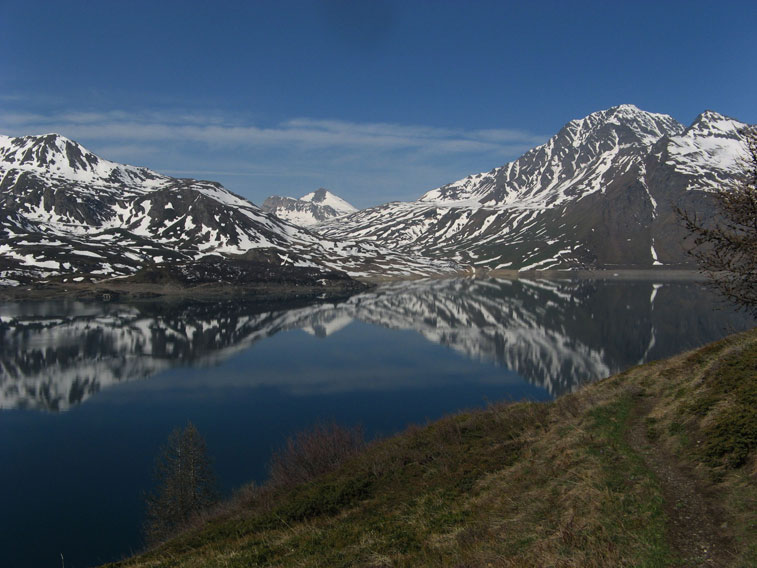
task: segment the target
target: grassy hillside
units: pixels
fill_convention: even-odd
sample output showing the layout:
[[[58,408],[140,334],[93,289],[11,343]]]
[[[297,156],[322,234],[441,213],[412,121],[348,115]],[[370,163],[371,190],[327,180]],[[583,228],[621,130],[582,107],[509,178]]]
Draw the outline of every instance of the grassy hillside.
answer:
[[[639,366],[549,403],[503,404],[450,417],[373,444],[329,474],[295,486],[250,488],[169,542],[112,567],[378,566],[757,566],[757,328],[671,359]]]

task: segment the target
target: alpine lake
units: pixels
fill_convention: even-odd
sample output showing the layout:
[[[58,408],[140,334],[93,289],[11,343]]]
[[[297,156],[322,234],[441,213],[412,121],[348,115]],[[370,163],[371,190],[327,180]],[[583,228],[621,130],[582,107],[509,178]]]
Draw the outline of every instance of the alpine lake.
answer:
[[[288,437],[321,421],[362,426],[368,438],[384,436],[452,413],[506,399],[546,401],[634,365],[670,356],[756,325],[752,318],[731,309],[700,282],[665,278],[664,274],[635,280],[625,278],[544,280],[455,279],[414,281],[384,285],[340,302],[271,306],[248,301],[135,303],[66,301],[3,303],[0,313],[0,567],[86,567],[121,558],[141,549],[145,494],[152,488],[153,463],[170,431],[191,421],[205,438],[222,493],[227,496],[246,483],[265,481],[271,455]]]

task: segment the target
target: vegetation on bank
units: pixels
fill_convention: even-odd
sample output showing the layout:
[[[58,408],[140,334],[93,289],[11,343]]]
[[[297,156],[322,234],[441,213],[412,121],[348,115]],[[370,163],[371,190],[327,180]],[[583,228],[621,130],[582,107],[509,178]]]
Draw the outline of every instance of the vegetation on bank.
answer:
[[[158,543],[169,538],[185,525],[195,515],[207,509],[218,501],[217,484],[206,449],[205,441],[192,423],[188,423],[183,429],[176,428],[171,433],[156,460],[154,474],[156,486],[152,492],[146,496],[147,517],[144,529],[147,542]]]
[[[671,359],[636,367],[549,403],[494,404],[483,410],[461,413],[363,447],[343,432],[329,445],[329,429],[321,428],[314,438],[297,438],[278,459],[278,475],[263,487],[249,487],[166,542],[140,555],[112,565],[122,567],[377,566],[757,566],[757,332],[756,328]],[[322,460],[326,465],[307,474],[309,460],[298,459],[307,451],[318,453],[319,445],[345,449],[344,459]]]

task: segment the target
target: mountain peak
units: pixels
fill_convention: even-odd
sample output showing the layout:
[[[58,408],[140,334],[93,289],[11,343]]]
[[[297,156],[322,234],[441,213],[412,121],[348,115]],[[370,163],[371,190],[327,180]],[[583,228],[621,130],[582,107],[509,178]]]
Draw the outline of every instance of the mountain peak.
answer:
[[[569,121],[559,132],[544,144],[530,150],[516,160],[486,173],[477,174],[427,192],[419,200],[427,202],[455,202],[472,201],[487,205],[504,205],[517,202],[528,203],[535,207],[549,206],[602,190],[610,178],[647,151],[655,143],[663,137],[681,134],[685,127],[668,115],[647,112],[631,104],[622,104]]]
[[[304,201],[308,201],[314,203],[321,203],[327,200],[329,196],[334,196],[326,188],[320,187],[315,192],[311,192],[301,197],[300,200]]]
[[[734,119],[714,111],[706,110],[698,116],[687,130],[687,133],[702,133],[709,136],[730,137],[736,135],[747,126],[746,124]]]
[[[29,135],[17,138],[7,137],[6,141],[3,145],[9,144],[16,148],[36,148],[40,149],[44,148],[49,151],[65,153],[67,148],[74,148],[81,154],[94,154],[85,148],[80,144],[58,133],[52,132],[36,135]]]
[[[0,136],[0,171],[14,170],[32,172],[45,178],[64,179],[71,182],[101,185],[111,185],[130,181],[161,180],[166,178],[144,168],[120,164],[100,158],[79,143],[57,133],[16,137]]]
[[[324,188],[320,188],[297,199],[288,197],[272,196],[268,197],[262,205],[263,209],[272,213],[278,217],[301,226],[311,226],[329,219],[358,211],[354,206]]]
[[[644,110],[633,104],[628,103],[624,103],[590,113],[586,118],[594,116],[599,117],[608,118],[616,116],[627,117],[631,117],[639,115],[646,116],[657,116],[655,117],[669,116],[659,113],[654,113]]]
[[[324,188],[320,188],[313,192],[309,193],[300,198],[300,201],[310,202],[314,204],[333,208],[339,215],[358,211],[355,207],[343,199]]]
[[[710,121],[714,121],[721,120],[730,118],[722,114],[712,110],[708,109],[698,115],[694,122],[697,122],[705,120]]]
[[[633,104],[627,103],[622,104],[618,105],[608,108],[606,112],[625,113],[645,113],[640,108]]]
[[[0,142],[0,156],[4,162],[18,168],[27,169],[41,169],[47,171],[56,171],[69,176],[92,170],[100,163],[99,158],[79,144],[57,133],[47,133],[47,134],[27,136],[14,138],[4,137]]]
[[[592,131],[611,125],[629,129],[638,140],[645,145],[653,143],[664,136],[672,136],[682,133],[685,127],[669,115],[645,111],[632,104],[621,104],[607,109],[594,112],[582,119],[570,121],[565,127],[582,132]]]
[[[699,115],[681,135],[671,138],[667,146],[668,158],[676,167],[679,172],[683,172],[692,177],[689,189],[702,189],[706,191],[715,186],[721,185],[724,178],[740,174],[743,168],[742,160],[745,155],[746,149],[744,142],[745,131],[749,125],[716,112],[708,110]],[[710,174],[714,167],[719,171],[717,177]]]

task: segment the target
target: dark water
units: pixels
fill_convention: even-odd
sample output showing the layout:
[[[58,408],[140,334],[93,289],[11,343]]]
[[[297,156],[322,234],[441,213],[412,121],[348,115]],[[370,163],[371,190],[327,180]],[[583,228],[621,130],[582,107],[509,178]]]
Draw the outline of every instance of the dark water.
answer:
[[[171,429],[191,420],[205,437],[225,493],[251,480],[264,480],[270,454],[287,436],[322,419],[362,425],[369,436],[386,435],[457,410],[503,399],[545,400],[640,362],[661,358],[755,325],[754,321],[725,307],[697,283],[670,282],[445,280],[397,285],[359,296],[342,303],[272,310],[250,304],[138,305],[62,303],[6,304],[0,307],[0,566],[60,566],[63,553],[66,568],[82,567],[116,559],[141,547],[142,494],[150,489],[152,460]]]

